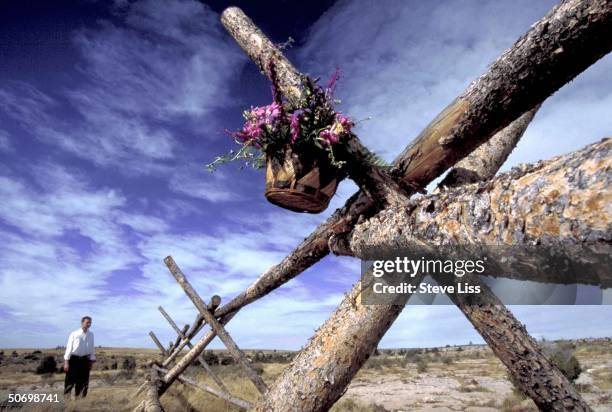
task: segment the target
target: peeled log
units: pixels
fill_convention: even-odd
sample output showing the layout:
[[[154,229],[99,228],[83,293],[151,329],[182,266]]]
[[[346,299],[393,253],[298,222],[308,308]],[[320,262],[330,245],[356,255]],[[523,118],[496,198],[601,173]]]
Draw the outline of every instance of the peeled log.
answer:
[[[540,105],[533,109],[525,113],[505,128],[497,133],[489,140],[481,145],[468,156],[456,164],[439,184],[439,188],[450,187],[455,187],[466,184],[489,180],[493,178],[515,147],[518,142],[533,119]]]
[[[136,410],[141,410],[144,412],[165,412],[160,402],[158,393],[158,389],[160,386],[160,381],[158,371],[153,368],[152,367],[147,378],[147,389],[145,393],[145,397],[143,402],[139,406]]]

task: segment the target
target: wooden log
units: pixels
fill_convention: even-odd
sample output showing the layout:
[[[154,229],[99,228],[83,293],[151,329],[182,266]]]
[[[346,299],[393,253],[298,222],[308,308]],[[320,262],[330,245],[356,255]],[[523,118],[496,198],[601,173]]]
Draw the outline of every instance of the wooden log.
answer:
[[[164,356],[168,355],[167,354],[166,350],[154,333],[155,332],[151,331],[150,330],[149,335],[158,348],[162,354]]]
[[[247,401],[240,398],[236,397],[225,391],[216,389],[186,376],[180,375],[177,379],[182,383],[204,391],[220,398],[243,410],[247,410],[251,408],[251,403]],[[162,373],[168,373],[168,370],[157,366],[153,366],[156,370]]]
[[[178,333],[176,339],[175,337],[175,341],[171,343],[170,350],[169,348],[168,353],[171,353],[174,348],[178,347],[181,341],[181,333]],[[181,331],[179,328],[179,332],[185,332],[188,330],[189,326],[190,325],[184,325],[184,327]]]
[[[610,183],[612,166],[612,139],[608,138],[578,151],[534,164],[514,168],[490,181],[462,186],[412,200],[405,208],[389,208],[355,226],[347,240],[348,248],[354,256],[365,257],[374,250],[396,251],[409,250],[419,253],[421,247],[426,254],[430,245],[482,245],[483,249],[495,251],[496,245],[536,245],[543,249],[563,249],[576,262],[598,255],[609,256],[612,252],[612,225],[609,208],[612,203],[612,187]],[[538,270],[538,256],[534,255],[533,270],[519,273],[509,272],[503,276],[542,282],[590,284],[605,288],[612,286],[612,274],[607,270],[580,271],[568,273]],[[530,258],[526,253],[524,259]]]
[[[180,330],[178,326],[162,306],[159,306],[158,309],[163,316],[177,333],[180,339],[186,340],[188,348],[192,348],[193,346],[190,341],[190,339],[186,336],[187,328]],[[196,358],[200,364],[206,372],[221,389],[227,392],[228,390],[221,379],[217,375],[210,367],[205,360],[201,354]],[[220,302],[220,298],[215,300],[216,306],[212,306],[214,310]]]
[[[510,154],[535,116],[541,105],[535,107],[522,115],[505,128],[498,132],[489,140],[481,145],[469,155],[460,161],[454,166],[440,183],[437,187],[442,190],[446,187],[456,187],[465,184],[488,180],[493,178]]]
[[[268,270],[245,291],[217,311],[217,315],[222,317],[220,322],[227,323],[240,308],[265,295],[277,287],[283,284],[320,259],[328,253],[328,244],[324,239],[331,235],[331,231],[326,232],[326,227],[320,227],[312,234],[291,254],[286,257],[277,265]],[[190,364],[200,352],[205,349],[215,336],[213,332],[209,332],[201,339],[185,357],[185,361],[173,368],[164,378],[171,383],[186,364]],[[585,278],[581,278],[580,273],[576,280],[583,283],[600,284],[606,280]],[[453,198],[446,192],[435,196],[449,196],[450,200]],[[556,279],[545,279],[550,282]]]
[[[202,315],[205,320],[210,326],[215,333],[224,344],[230,354],[234,359],[243,369],[248,377],[253,383],[260,393],[266,393],[267,387],[259,374],[253,370],[244,353],[241,351],[222,325],[209,310],[204,302],[193,288],[174,261],[171,256],[167,256],[164,260],[169,270]]]
[[[574,386],[563,374],[543,353],[537,342],[529,335],[524,325],[514,317],[510,311],[479,277],[469,276],[462,277],[461,282],[480,287],[480,293],[468,295],[456,292],[458,280],[455,276],[434,276],[439,285],[455,285],[455,292],[447,294],[480,334],[495,354],[506,367],[519,389],[533,400],[541,411],[590,411],[591,409]]]
[[[573,78],[612,50],[612,2],[599,0],[564,0],[530,28],[529,32],[508,49],[491,65],[486,73],[475,81],[430,124],[399,157],[394,174],[415,185],[423,187],[520,115],[540,103]]]
[[[193,324],[185,334],[186,338],[182,340],[180,344],[172,351],[164,361],[162,365],[164,367],[166,367],[172,363],[190,341],[204,326],[205,324],[204,318],[198,313],[195,320]],[[213,295],[209,304],[209,310],[214,314],[216,310],[221,302],[221,298],[217,295]]]
[[[288,411],[295,407],[299,410],[327,411],[342,394],[353,377],[402,310],[402,306],[384,305],[361,305],[361,284],[357,284],[351,292],[264,396],[253,406],[255,411]],[[559,190],[559,196],[569,195],[566,191],[576,194],[559,212],[559,216],[583,218],[588,219],[586,225],[582,222],[583,234],[590,238],[602,228],[609,245],[612,232],[604,208],[611,203],[609,183],[612,160],[612,139],[607,139],[575,153],[507,173],[487,183],[491,187],[512,188],[510,193],[520,193],[512,208],[505,207],[514,217],[521,204],[532,212],[539,210],[538,205],[548,205],[546,217],[555,219],[555,195],[551,200],[547,196],[549,190]],[[457,300],[459,307],[518,379],[521,386],[543,410],[565,410],[565,406],[583,410],[590,410],[580,396],[538,350],[524,329],[518,329],[519,322],[489,294],[485,294],[480,307]],[[420,212],[402,221],[378,218],[386,213],[393,214],[393,209],[383,211],[373,218],[356,225],[348,243],[352,254],[359,257],[369,258],[372,248],[382,247],[414,250],[414,243],[433,245],[441,243],[439,238],[423,240],[421,236],[415,240],[411,233],[422,233],[414,228],[415,222],[422,222],[423,226],[445,227],[430,214],[431,210],[438,210],[436,205],[425,204]],[[454,191],[472,187],[468,185],[456,189],[448,190],[439,196],[449,196],[449,203],[462,202]],[[465,198],[478,203],[479,192],[472,190]],[[511,236],[496,237],[498,243],[516,243]],[[490,195],[497,205],[511,199],[502,200],[503,196]],[[474,210],[474,203],[460,208],[467,214]],[[538,182],[543,190],[530,190],[529,186]],[[582,236],[562,231],[552,238],[557,239],[561,233],[566,236]],[[464,237],[463,242],[473,241],[474,237],[472,232]],[[495,210],[490,203],[481,205],[483,210]],[[525,349],[525,361],[533,361],[532,368],[521,361]],[[401,210],[409,214],[416,210],[411,206]],[[448,210],[448,203],[440,206],[440,210]],[[511,347],[517,339],[519,351]],[[412,238],[413,243],[405,243],[404,237]],[[360,229],[364,225],[369,228],[365,232]],[[506,322],[493,327],[500,320]],[[501,330],[505,332],[501,335],[494,335]],[[521,191],[517,185],[521,185],[526,189]],[[325,365],[334,365],[332,369]]]
[[[159,375],[157,369],[151,368],[150,372],[147,378],[147,388],[144,399],[134,411],[137,412],[163,412],[164,410],[159,399],[158,391],[160,386],[160,382]]]
[[[402,310],[404,306],[396,305],[362,305],[361,300],[361,283],[359,282],[345,297],[340,305],[283,372],[270,388],[268,392],[253,406],[253,411],[328,411],[336,400],[343,394],[353,377],[377,347],[378,343]],[[417,285],[422,278],[417,276],[408,281]]]
[[[415,153],[427,153],[425,142],[438,134],[445,134],[437,131],[458,128],[464,132],[463,141],[472,139],[483,142],[494,133],[483,134],[482,130],[499,130],[525,112],[542,102],[548,95],[540,93],[540,99],[532,104],[528,101],[521,103],[525,90],[514,92],[510,86],[515,80],[514,75],[524,76],[521,85],[530,82],[546,83],[550,89],[558,88],[610,51],[612,35],[606,35],[612,26],[612,14],[609,3],[573,0],[563,2],[536,23],[529,32],[520,39],[492,65],[485,74],[472,83],[463,95],[477,96],[469,90],[480,90],[481,101],[474,100],[472,107],[482,107],[488,99],[485,90],[499,96],[494,79],[502,73],[508,73],[508,77],[500,80],[508,89],[501,100],[512,101],[518,116],[479,116],[459,118],[455,111],[444,110],[419,136],[431,136],[424,140],[419,138],[405,150],[395,159],[396,170],[405,170],[402,177],[406,181],[419,182],[424,187],[433,179],[430,174],[420,168],[417,163],[411,161]],[[371,215],[376,211],[375,205],[367,196],[360,192],[349,199],[343,208],[339,209],[313,232],[281,262],[264,273],[253,285],[222,308],[220,316],[233,312],[274,290],[317,262],[329,253],[328,240],[334,235],[349,232],[360,217]],[[287,61],[274,67],[287,86],[282,92],[287,96],[299,96],[299,73]],[[241,36],[238,31],[233,35],[253,60],[257,61],[263,49],[256,44],[263,43],[264,35],[255,33],[251,48],[250,36]],[[521,57],[530,54],[528,48],[535,48],[534,43],[541,45],[542,50],[564,50],[556,56],[530,61],[531,69],[524,68],[525,62]],[[558,78],[549,81],[549,75],[557,64],[564,64],[565,79]],[[463,126],[463,122],[472,123],[476,121],[482,123],[480,132]],[[543,33],[544,28],[553,23],[555,28],[566,27],[562,32]],[[232,15],[237,16],[238,12],[233,8],[221,17],[230,20]],[[579,54],[583,62],[570,64],[571,56]],[[225,24],[230,32],[233,26],[245,26],[245,24]],[[523,68],[527,72],[517,74],[517,68]],[[424,172],[421,178],[417,172]],[[444,170],[438,170],[436,176]],[[274,51],[274,56],[281,52]]]
[[[160,397],[167,389],[185,370],[188,366],[192,364],[216,336],[215,330],[209,330],[181,359],[177,361],[175,365],[163,376],[163,383],[164,383],[160,389]],[[237,312],[233,312],[226,315],[219,320],[219,323],[223,325],[230,321]]]

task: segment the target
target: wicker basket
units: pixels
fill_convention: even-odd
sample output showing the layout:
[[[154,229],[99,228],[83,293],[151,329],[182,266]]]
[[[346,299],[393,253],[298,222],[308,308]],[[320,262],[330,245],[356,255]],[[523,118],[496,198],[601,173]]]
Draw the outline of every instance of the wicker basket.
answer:
[[[280,153],[267,156],[266,185],[265,195],[268,201],[280,207],[296,212],[319,213],[327,208],[331,199],[335,193],[339,182],[344,174],[331,164],[326,154],[321,151],[306,153],[295,153],[290,146],[286,146]]]

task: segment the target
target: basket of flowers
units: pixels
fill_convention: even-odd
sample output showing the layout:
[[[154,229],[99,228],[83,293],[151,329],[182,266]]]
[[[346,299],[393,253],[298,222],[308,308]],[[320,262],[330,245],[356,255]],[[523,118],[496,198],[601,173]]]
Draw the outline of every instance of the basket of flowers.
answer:
[[[226,155],[218,157],[208,166],[212,171],[217,164],[237,160],[244,160],[247,164],[256,168],[266,168],[265,198],[272,203],[283,208],[298,212],[319,213],[326,209],[336,190],[338,184],[346,175],[344,162],[337,160],[334,154],[334,148],[352,138],[351,129],[354,125],[350,119],[335,110],[333,106],[335,86],[338,76],[336,71],[327,86],[323,88],[310,78],[303,78],[303,95],[298,107],[292,107],[282,101],[273,85],[273,102],[266,106],[254,107],[244,112],[245,122],[241,130],[230,135],[241,148]]]

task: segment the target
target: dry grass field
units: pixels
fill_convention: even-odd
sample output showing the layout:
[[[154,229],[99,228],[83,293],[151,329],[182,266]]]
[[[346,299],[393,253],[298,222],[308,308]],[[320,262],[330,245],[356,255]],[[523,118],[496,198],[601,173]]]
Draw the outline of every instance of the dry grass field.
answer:
[[[433,411],[525,411],[536,410],[532,402],[515,393],[503,367],[486,346],[467,345],[461,347],[385,350],[371,358],[353,381],[345,395],[333,408],[332,412]],[[101,348],[97,350],[99,361],[92,373],[89,397],[78,401],[62,399],[63,373],[37,374],[36,370],[44,356],[52,356],[61,361],[62,350],[22,350],[4,349],[0,358],[0,409],[28,411],[129,411],[140,401],[132,395],[144,376],[146,361],[157,356],[154,350]],[[595,411],[612,411],[612,342],[608,340],[573,341],[574,354],[583,370],[575,383]],[[223,401],[176,383],[162,399],[166,411],[198,411],[215,412],[236,410]],[[222,378],[232,393],[251,401],[257,399],[257,392],[238,367],[234,365],[222,350],[208,353],[214,369]],[[272,383],[290,361],[292,353],[276,351],[246,351],[268,383]],[[57,393],[62,403],[7,405],[8,393]],[[188,374],[214,386],[200,367],[192,366]]]

